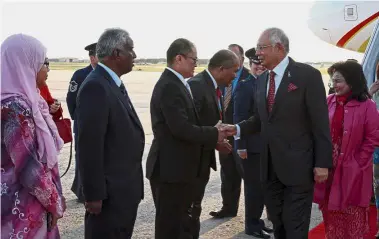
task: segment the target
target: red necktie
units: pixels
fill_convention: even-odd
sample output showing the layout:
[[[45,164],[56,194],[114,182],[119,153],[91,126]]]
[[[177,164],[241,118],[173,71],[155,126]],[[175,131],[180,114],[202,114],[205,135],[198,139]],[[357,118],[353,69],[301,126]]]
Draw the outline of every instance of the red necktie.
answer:
[[[275,100],[275,72],[273,71],[271,71],[269,77],[269,89],[267,98],[267,102],[268,112],[270,113],[272,110]]]
[[[221,121],[222,119],[222,112],[220,108],[219,109],[219,104],[221,101],[221,96],[222,94],[220,89],[218,88],[220,87],[217,87],[216,92],[217,97],[218,101],[217,104],[218,104],[217,106],[219,110],[220,118]]]

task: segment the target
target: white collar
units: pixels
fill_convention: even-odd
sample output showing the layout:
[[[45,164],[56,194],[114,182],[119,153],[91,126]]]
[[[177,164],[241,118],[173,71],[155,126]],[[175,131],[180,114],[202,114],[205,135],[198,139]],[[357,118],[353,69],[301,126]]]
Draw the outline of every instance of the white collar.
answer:
[[[167,67],[165,68],[169,70],[173,73],[184,83],[185,81],[184,77],[179,73],[171,68],[169,67]]]
[[[213,82],[215,89],[217,89],[218,85],[216,81],[212,75],[207,68],[206,71],[209,75]]]
[[[281,78],[284,76],[284,73],[289,63],[289,58],[290,57],[286,56],[285,57],[272,71],[274,71],[277,76]]]
[[[115,72],[105,65],[103,63],[99,62],[98,65],[99,65],[105,69],[111,77],[118,87],[120,87],[122,82],[120,78],[119,78]]]

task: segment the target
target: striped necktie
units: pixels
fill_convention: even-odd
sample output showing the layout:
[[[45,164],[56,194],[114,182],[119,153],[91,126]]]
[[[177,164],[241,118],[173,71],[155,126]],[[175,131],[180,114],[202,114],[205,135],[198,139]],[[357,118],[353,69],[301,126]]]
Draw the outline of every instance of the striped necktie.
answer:
[[[225,90],[224,103],[224,112],[225,112],[231,100],[232,92],[232,85],[231,83],[228,87],[227,86]]]

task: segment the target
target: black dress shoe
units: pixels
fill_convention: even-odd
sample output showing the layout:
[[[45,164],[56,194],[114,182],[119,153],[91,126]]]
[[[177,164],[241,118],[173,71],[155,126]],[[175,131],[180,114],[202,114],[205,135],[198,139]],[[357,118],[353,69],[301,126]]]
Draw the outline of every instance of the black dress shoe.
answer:
[[[218,211],[212,211],[208,214],[215,218],[219,218],[232,217],[236,217],[237,215],[237,213],[232,213],[225,210],[222,210]]]
[[[245,231],[245,234],[253,236],[257,238],[271,239],[269,238],[271,238],[270,234],[264,231],[265,230],[259,230],[261,231],[251,232]]]

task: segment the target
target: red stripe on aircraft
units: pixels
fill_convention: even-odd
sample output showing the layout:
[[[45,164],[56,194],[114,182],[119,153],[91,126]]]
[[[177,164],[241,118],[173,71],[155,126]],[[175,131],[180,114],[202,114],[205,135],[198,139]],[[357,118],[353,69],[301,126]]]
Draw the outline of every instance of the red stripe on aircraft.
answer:
[[[347,33],[337,42],[337,46],[342,47],[346,44],[349,39],[361,29],[365,26],[370,22],[376,18],[379,17],[379,12],[377,12],[365,20],[363,21],[352,29]]]

